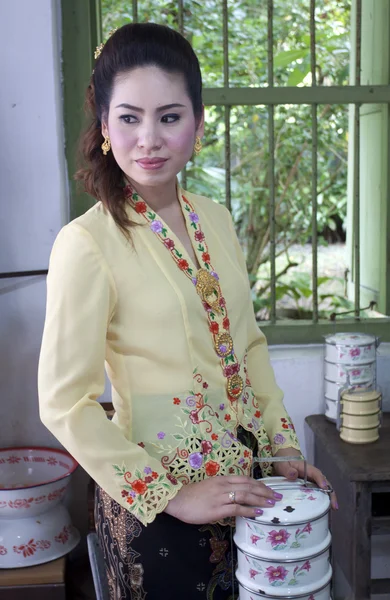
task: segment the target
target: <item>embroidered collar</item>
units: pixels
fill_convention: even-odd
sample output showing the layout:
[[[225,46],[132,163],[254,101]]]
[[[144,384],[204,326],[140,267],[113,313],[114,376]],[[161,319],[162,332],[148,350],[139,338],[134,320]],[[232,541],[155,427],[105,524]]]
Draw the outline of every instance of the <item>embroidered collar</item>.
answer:
[[[213,268],[204,233],[202,229],[199,217],[190,201],[186,197],[184,193],[178,188],[181,199],[181,205],[189,234],[201,268],[197,270],[190,259],[185,258],[186,253],[179,240],[174,241],[168,227],[155,211],[151,210],[143,199],[128,185],[124,189],[127,200],[137,213],[148,223],[151,230],[160,240],[169,252],[179,268],[192,282],[203,303],[209,323],[209,330],[212,335],[215,351],[220,359],[223,374],[227,381],[227,391],[231,400],[236,400],[241,396],[244,386],[243,378],[239,375],[240,366],[234,351],[233,342],[230,332],[230,323],[225,299],[222,294],[218,275]]]

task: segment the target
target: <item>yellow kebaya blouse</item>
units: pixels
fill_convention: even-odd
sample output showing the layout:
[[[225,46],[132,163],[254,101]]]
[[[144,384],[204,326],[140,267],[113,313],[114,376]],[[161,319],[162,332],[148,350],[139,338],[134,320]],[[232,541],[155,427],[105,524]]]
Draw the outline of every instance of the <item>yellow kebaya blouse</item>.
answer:
[[[217,475],[239,474],[250,475],[252,452],[236,438],[238,426],[252,433],[258,441],[259,455],[266,457],[284,447],[299,448],[294,429],[283,405],[281,391],[276,385],[265,338],[256,325],[244,258],[235,234],[230,213],[222,206],[206,198],[178,190],[178,196],[193,246],[202,268],[215,284],[200,297],[198,287],[201,277],[179,240],[139,196],[128,190],[128,216],[141,225],[132,228],[133,245],[128,242],[100,202],[61,230],[53,246],[47,281],[47,308],[38,375],[41,420],[99,485],[116,501],[130,511],[144,524],[151,522],[183,485]],[[104,390],[104,367],[112,384],[112,401],[116,412],[111,422],[97,400]]]

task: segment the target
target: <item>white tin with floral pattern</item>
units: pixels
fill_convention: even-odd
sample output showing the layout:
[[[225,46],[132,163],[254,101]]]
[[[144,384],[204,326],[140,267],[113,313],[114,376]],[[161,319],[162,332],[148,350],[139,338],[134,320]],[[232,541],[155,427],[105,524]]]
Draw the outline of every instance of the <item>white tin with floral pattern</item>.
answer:
[[[303,480],[292,483],[281,477],[271,477],[260,480],[266,485],[273,488],[283,495],[283,500],[277,501],[274,508],[265,508],[263,515],[252,519],[240,517],[236,519],[235,543],[240,547],[248,547],[252,554],[259,554],[264,557],[270,559],[277,556],[283,560],[288,560],[300,555],[310,556],[319,552],[328,536],[328,515],[330,508],[330,500],[328,495],[309,484],[305,486]]]
[[[358,364],[368,363],[376,360],[376,351],[379,341],[375,336],[359,333],[339,333],[325,336],[325,360],[332,363],[345,364],[353,365]]]
[[[327,577],[329,570],[329,552],[331,537],[329,533],[318,554],[302,557],[298,560],[283,561],[279,556],[273,556],[273,560],[251,554],[248,546],[238,548],[238,572],[251,582],[251,586],[263,590],[267,595],[290,596],[292,592],[302,594],[310,592],[317,583]]]
[[[307,589],[303,594],[294,588],[288,595],[274,595],[279,593],[278,588],[273,588],[270,594],[266,591],[270,589],[267,585],[267,590],[253,584],[252,580],[249,579],[240,572],[236,574],[239,584],[239,600],[257,600],[286,598],[300,600],[331,600],[331,595],[330,584],[332,576],[332,570],[330,564],[326,576],[316,582],[316,584]]]
[[[357,385],[366,384],[371,382],[375,382],[376,376],[376,359],[368,363],[356,365],[352,364],[343,364],[333,363],[326,360],[324,362],[324,375],[325,381],[337,384],[345,384],[348,382],[352,385]]]
[[[27,567],[51,561],[68,553],[79,543],[80,534],[72,524],[68,511],[62,502],[72,475],[78,465],[68,453],[60,449],[44,448],[8,448],[0,449],[0,568],[10,568]]]
[[[242,586],[240,593],[240,600],[250,600],[250,593],[256,592],[259,597],[286,598],[296,597],[309,598],[315,591],[314,599],[329,600],[329,590],[323,591],[328,585],[331,577],[329,558],[331,539],[328,524],[328,516],[330,508],[329,494],[319,489],[313,484],[298,480],[292,483],[281,477],[271,477],[260,480],[266,485],[283,495],[282,500],[276,502],[274,507],[265,509],[262,515],[253,519],[238,517],[236,521],[236,530],[234,538],[238,551],[238,564],[237,577]]]

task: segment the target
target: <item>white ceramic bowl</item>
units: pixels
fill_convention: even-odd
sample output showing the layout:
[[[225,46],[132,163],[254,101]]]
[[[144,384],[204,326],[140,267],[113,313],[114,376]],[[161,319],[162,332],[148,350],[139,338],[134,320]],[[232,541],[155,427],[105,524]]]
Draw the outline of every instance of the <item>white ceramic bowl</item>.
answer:
[[[332,570],[330,564],[328,570],[326,577],[316,582],[316,584],[302,594],[296,588],[292,588],[288,594],[284,593],[276,587],[269,589],[270,586],[265,590],[253,584],[252,579],[249,579],[238,572],[236,574],[239,584],[239,600],[252,600],[271,599],[275,600],[279,599],[314,600],[331,600],[330,589],[330,583],[332,576]]]
[[[337,334],[325,336],[325,360],[331,363],[346,364],[359,364],[370,363],[376,360],[376,349],[378,345],[378,338],[371,335],[356,333],[337,333]]]
[[[0,450],[0,568],[10,568],[31,566],[49,561],[64,555],[76,546],[80,538],[79,534],[71,523],[68,510],[60,503],[64,496],[72,474],[78,466],[75,460],[64,450],[50,448],[8,448]]]

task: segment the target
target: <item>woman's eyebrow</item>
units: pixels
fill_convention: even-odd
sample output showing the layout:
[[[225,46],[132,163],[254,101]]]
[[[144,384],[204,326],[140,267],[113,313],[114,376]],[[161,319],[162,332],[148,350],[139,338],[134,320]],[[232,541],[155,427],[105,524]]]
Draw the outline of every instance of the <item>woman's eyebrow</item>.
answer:
[[[124,108],[142,113],[145,113],[144,109],[126,103],[122,103],[118,105],[114,108]],[[169,109],[181,107],[185,107],[185,105],[177,103],[174,103],[162,106],[161,106],[156,109],[157,112],[162,112]]]

